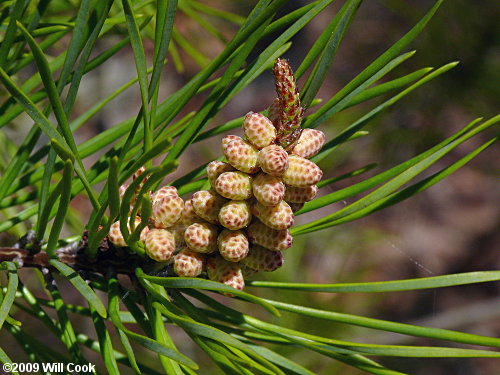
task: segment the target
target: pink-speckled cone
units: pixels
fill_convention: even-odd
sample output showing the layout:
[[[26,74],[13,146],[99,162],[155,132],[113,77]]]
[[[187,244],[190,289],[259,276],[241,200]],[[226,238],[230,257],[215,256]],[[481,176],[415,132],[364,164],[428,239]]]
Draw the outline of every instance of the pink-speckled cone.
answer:
[[[195,211],[193,206],[193,202],[192,199],[188,199],[190,200],[185,201],[183,210],[181,218],[177,223],[179,225],[188,226],[196,222],[201,222],[205,221],[205,220],[198,216]]]
[[[206,191],[205,190],[194,193],[191,199],[193,208],[196,214],[203,219],[213,224],[218,224],[218,215],[220,210],[227,200],[218,194],[214,191]]]
[[[158,262],[165,262],[169,261],[174,253],[175,249],[175,239],[174,235],[171,231],[164,229],[155,229],[150,230],[146,236],[144,243],[145,243],[145,247],[146,255],[152,259]]]
[[[287,186],[284,197],[285,201],[293,203],[303,203],[308,202],[314,199],[319,189],[318,189],[317,185],[312,185],[302,188],[300,188],[291,186]]]
[[[270,119],[263,115],[259,113],[250,112],[246,115],[243,123],[243,127],[244,133],[246,137],[251,144],[258,149],[260,149],[271,144],[275,140],[276,136],[276,130],[273,124]]]
[[[228,172],[236,170],[229,164],[221,161],[212,161],[212,162],[208,164],[206,169],[207,171],[207,175],[211,186],[215,188],[215,182],[220,175],[221,174],[225,172]]]
[[[217,238],[218,232],[217,227],[213,225],[208,223],[194,223],[187,227],[184,233],[184,240],[187,246],[192,250],[199,253],[209,253],[214,252],[217,248]]]
[[[111,225],[110,230],[107,236],[110,242],[117,246],[122,247],[128,246],[127,245],[120,229],[120,220]],[[140,236],[140,240],[144,241],[148,232],[149,232],[149,228],[145,227],[141,232]],[[134,221],[136,228],[141,222],[141,217],[135,217]],[[126,224],[130,232],[130,225]]]
[[[290,230],[275,230],[267,226],[258,220],[254,220],[249,226],[247,230],[247,234],[249,239],[252,243],[260,245],[270,250],[278,251],[282,251],[290,248],[293,244],[293,238],[289,231]]]
[[[295,155],[289,155],[289,164],[288,168],[282,177],[282,178],[286,185],[302,188],[312,185],[314,185],[321,180],[323,173],[322,171],[316,164],[309,160]]]
[[[235,141],[239,141],[243,142],[243,139],[240,137],[236,135],[228,135],[224,137],[221,142],[223,154],[224,153],[225,149],[230,142]]]
[[[253,181],[252,188],[253,194],[258,201],[265,206],[274,206],[280,203],[284,199],[285,193],[285,186],[280,177],[271,176],[264,173],[260,173]]]
[[[244,200],[250,198],[252,195],[252,178],[245,173],[237,171],[233,172],[225,172],[220,175],[217,179],[215,183],[215,188],[217,192],[222,196],[228,199],[237,200]]]
[[[263,172],[272,176],[282,176],[288,168],[288,154],[283,147],[276,145],[269,145],[260,150],[258,156],[258,162]]]
[[[178,276],[185,277],[196,277],[200,275],[203,271],[205,267],[206,263],[206,256],[202,254],[190,250],[187,248],[183,248],[179,253],[175,255],[173,261],[174,267],[174,271]]]
[[[281,251],[272,251],[260,246],[256,245],[252,246],[248,254],[245,258],[240,261],[241,264],[249,268],[259,271],[271,272],[281,267],[284,263],[284,257]]]
[[[179,221],[182,215],[184,207],[184,202],[179,196],[175,195],[167,195],[160,199],[155,202],[152,207],[152,211],[151,222],[154,227],[159,228],[167,228],[173,225]]]
[[[256,217],[261,221],[267,226],[273,229],[278,230],[282,230],[290,228],[294,222],[294,215],[291,208],[285,201],[281,201],[278,205],[274,206],[265,206],[258,202],[254,203],[251,207],[253,216]]]
[[[144,167],[140,167],[133,175],[133,180],[138,179],[141,174],[145,172],[146,168],[143,166]],[[137,187],[136,191],[139,192],[143,185],[146,183],[149,178],[149,176],[145,176]]]
[[[224,155],[230,165],[242,172],[253,174],[259,171],[258,158],[259,153],[257,149],[249,143],[241,139],[236,139],[229,142],[223,149]]]
[[[241,268],[237,263],[227,261],[218,255],[207,260],[207,273],[210,280],[216,281],[232,287],[238,290],[243,290],[245,284],[244,279]],[[227,294],[225,295],[232,296],[231,294]]]
[[[243,231],[239,230],[233,231],[226,229],[219,234],[218,241],[218,246],[220,255],[225,259],[232,262],[237,262],[241,260],[247,256],[249,249],[249,242],[247,237]]]
[[[252,217],[249,203],[246,201],[233,201],[228,202],[224,204],[219,212],[219,216],[218,216],[220,224],[226,228],[232,230],[236,230],[244,228],[248,226],[250,222]]]
[[[314,129],[303,129],[303,130],[296,145],[292,150],[291,154],[299,156],[308,159],[315,155],[320,151],[324,144],[326,139],[325,135],[322,131]]]
[[[174,196],[178,196],[178,192],[176,188],[173,186],[164,186],[152,194],[151,197],[152,204],[153,204],[167,196],[173,195]]]

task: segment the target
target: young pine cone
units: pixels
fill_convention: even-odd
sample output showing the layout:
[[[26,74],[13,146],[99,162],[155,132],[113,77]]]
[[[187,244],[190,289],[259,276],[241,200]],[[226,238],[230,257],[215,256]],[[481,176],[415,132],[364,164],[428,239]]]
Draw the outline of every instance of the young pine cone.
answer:
[[[252,195],[252,178],[246,174],[239,171],[233,172],[225,172],[220,175],[217,179],[215,183],[215,188],[218,193],[225,198],[235,200],[244,200],[250,198]]]
[[[227,160],[229,164],[240,171],[251,174],[256,172],[260,169],[258,163],[258,150],[254,146],[238,137],[240,139],[234,139],[229,142],[226,146],[223,145],[223,149],[224,155]]]
[[[282,251],[290,248],[293,244],[293,238],[288,230],[277,230],[270,228],[263,223],[258,220],[254,220],[249,226],[247,230],[247,234],[249,239],[251,243],[257,244],[270,250],[278,251]]]
[[[195,209],[194,211],[193,203],[192,199],[188,199],[190,200],[185,201],[183,210],[182,215],[180,219],[177,223],[176,225],[180,225],[186,227],[196,222],[203,222],[204,220],[196,214]]]
[[[206,260],[205,255],[192,251],[187,248],[183,248],[179,253],[174,256],[173,264],[174,271],[178,276],[187,277],[196,277],[200,275],[203,271],[205,267]]]
[[[177,189],[173,186],[164,186],[155,192],[151,194],[151,200],[153,205],[160,200],[167,196],[174,196],[178,197],[178,193]]]
[[[180,220],[183,212],[184,206],[184,201],[177,195],[166,195],[156,200],[152,207],[152,212],[151,221],[154,227],[159,228],[167,228],[172,226]]]
[[[237,262],[243,259],[247,256],[249,249],[249,242],[247,237],[243,231],[239,230],[233,231],[226,229],[220,233],[217,241],[219,250],[221,256],[228,261]]]
[[[243,290],[245,284],[244,279],[241,268],[237,263],[227,261],[219,255],[209,258],[207,262],[207,273],[210,280],[216,281],[232,287],[239,290]]]
[[[110,230],[108,234],[108,238],[110,242],[119,247],[123,247],[127,246],[127,245],[120,229],[120,220],[111,225]],[[149,228],[145,227],[141,232],[140,236],[140,240],[145,241],[147,233],[149,232]],[[137,227],[141,222],[141,218],[137,216],[134,220],[134,225]],[[130,226],[127,221],[127,226],[129,230],[131,230]]]
[[[276,124],[278,132],[276,143],[283,147],[288,151],[292,149],[296,144],[301,133],[301,123],[304,110],[301,106],[299,93],[291,67],[285,59],[278,59],[275,64],[273,70],[275,81],[275,85],[279,106],[279,119]]]
[[[230,142],[234,141],[238,141],[242,142],[243,140],[242,138],[236,135],[228,135],[224,137],[221,142],[222,146],[222,149],[223,153]]]
[[[324,145],[325,141],[325,134],[321,131],[314,129],[303,129],[296,146],[292,150],[291,154],[299,156],[308,159],[312,157],[318,153]]]
[[[227,201],[226,199],[222,197],[214,191],[199,191],[194,193],[191,199],[193,208],[196,214],[203,219],[213,224],[218,224],[218,216],[219,212],[222,207]]]
[[[271,176],[264,173],[260,173],[254,180],[252,185],[253,193],[258,202],[265,206],[274,206],[280,203],[284,199],[285,193],[285,185],[279,177]]]
[[[241,229],[247,227],[250,222],[252,217],[249,203],[246,200],[238,201],[233,200],[228,202],[223,205],[219,212],[218,217],[220,224],[226,228],[232,230],[236,230]]]
[[[288,168],[289,163],[289,159],[288,154],[283,147],[276,145],[269,145],[260,150],[258,156],[258,162],[263,172],[269,175],[274,176],[282,176]]]
[[[220,161],[213,161],[207,165],[207,174],[210,184],[214,189],[215,187],[215,182],[220,175],[225,172],[230,172],[235,170],[230,164]]]
[[[138,178],[146,171],[146,168],[144,167],[140,167],[133,175],[133,180],[137,179]],[[146,183],[149,178],[149,176],[144,176],[146,177],[142,177],[142,180],[137,187],[136,191],[137,193],[141,190],[142,186]]]
[[[294,203],[303,203],[308,202],[314,199],[319,189],[318,189],[317,185],[313,185],[302,188],[289,186],[286,187],[284,198],[285,202]]]
[[[252,214],[270,228],[277,230],[282,230],[290,228],[294,222],[294,215],[291,208],[285,201],[281,201],[280,203],[275,206],[265,206],[258,202],[252,205]]]
[[[279,251],[272,251],[257,245],[251,246],[251,248],[247,256],[239,262],[244,266],[252,269],[258,271],[270,272],[274,271],[282,266],[284,262],[283,254]]]
[[[272,122],[268,118],[261,114],[257,113],[249,112],[245,117],[243,124],[243,128],[245,136],[248,140],[255,148],[260,149],[269,145],[276,139],[276,130]]]
[[[322,177],[323,173],[322,171],[316,164],[309,160],[295,155],[289,155],[289,165],[287,169],[282,177],[285,184],[295,187],[304,188],[308,186],[313,185],[320,181]]]
[[[186,228],[184,235],[184,240],[187,246],[193,251],[200,253],[210,253],[215,251],[217,247],[217,238],[218,232],[217,227],[213,225],[208,223],[194,223]]]
[[[150,230],[147,234],[144,242],[145,246],[146,255],[152,259],[158,262],[166,262],[170,260],[174,252],[176,247],[174,234],[170,231],[165,229],[159,229],[155,228]]]

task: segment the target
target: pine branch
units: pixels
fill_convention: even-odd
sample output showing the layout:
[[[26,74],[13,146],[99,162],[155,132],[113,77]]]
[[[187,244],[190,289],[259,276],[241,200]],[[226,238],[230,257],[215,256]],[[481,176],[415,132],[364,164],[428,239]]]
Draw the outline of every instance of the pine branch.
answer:
[[[55,254],[60,261],[80,271],[86,271],[95,273],[106,274],[111,267],[116,273],[132,275],[137,267],[142,267],[149,262],[149,261],[127,250],[127,248],[120,248],[115,246],[106,239],[101,242],[95,259],[92,259],[87,256],[85,251],[87,247],[87,233],[85,233],[80,241],[76,241],[55,250]],[[26,246],[18,246],[24,241],[20,240],[17,244],[11,247],[0,247],[0,263],[6,261],[15,261],[22,267],[46,268],[50,270],[56,270],[49,264],[50,256],[44,251],[34,251]]]

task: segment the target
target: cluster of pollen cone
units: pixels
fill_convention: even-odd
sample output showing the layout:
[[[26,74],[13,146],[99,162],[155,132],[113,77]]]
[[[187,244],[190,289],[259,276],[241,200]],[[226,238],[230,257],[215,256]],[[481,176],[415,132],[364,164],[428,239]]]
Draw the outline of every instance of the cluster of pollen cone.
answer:
[[[245,116],[243,124],[244,138],[232,134],[222,138],[222,151],[226,161],[213,161],[207,165],[207,175],[212,189],[195,192],[186,202],[179,196],[175,187],[166,186],[151,194],[152,214],[149,226],[140,234],[148,256],[157,262],[169,262],[178,276],[196,277],[206,273],[209,279],[223,283],[237,289],[243,289],[245,277],[260,271],[271,272],[282,266],[284,261],[283,252],[292,246],[293,238],[289,231],[294,222],[294,213],[316,196],[318,189],[316,185],[322,177],[322,170],[309,159],[320,151],[325,141],[325,136],[320,130],[300,128],[304,108],[300,107],[299,95],[291,69],[286,60],[278,59],[274,68],[277,97],[269,109],[267,117],[259,113],[250,112]],[[108,239],[117,246],[127,246],[120,231],[120,225],[117,221],[111,228]]]

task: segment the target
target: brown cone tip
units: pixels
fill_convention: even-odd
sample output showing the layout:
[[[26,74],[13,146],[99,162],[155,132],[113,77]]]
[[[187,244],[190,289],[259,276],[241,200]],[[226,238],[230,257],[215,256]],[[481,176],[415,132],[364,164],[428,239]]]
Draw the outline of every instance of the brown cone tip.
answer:
[[[275,125],[277,129],[277,136],[276,143],[284,148],[288,151],[293,149],[299,138],[301,133],[301,123],[304,110],[300,105],[300,96],[291,67],[287,61],[283,59],[278,59],[275,64],[273,70],[275,81],[276,92],[278,97],[279,109],[280,114],[279,119]]]

